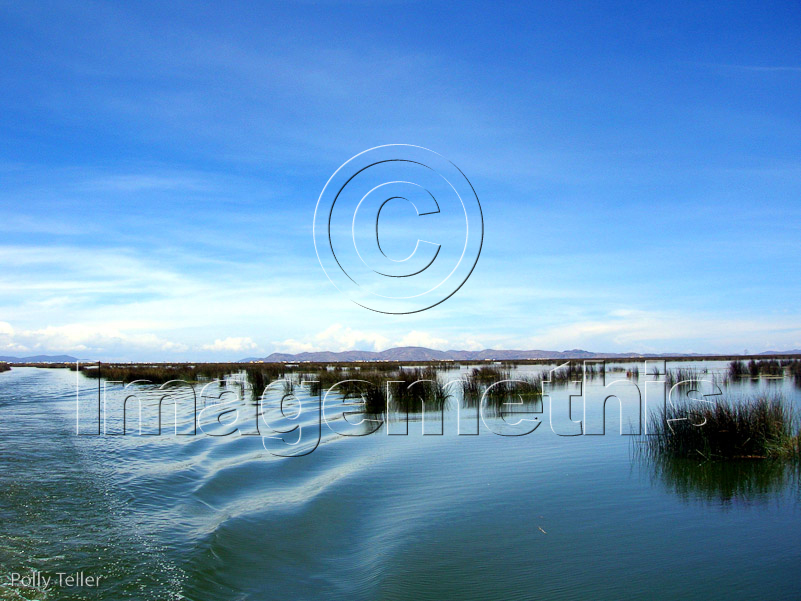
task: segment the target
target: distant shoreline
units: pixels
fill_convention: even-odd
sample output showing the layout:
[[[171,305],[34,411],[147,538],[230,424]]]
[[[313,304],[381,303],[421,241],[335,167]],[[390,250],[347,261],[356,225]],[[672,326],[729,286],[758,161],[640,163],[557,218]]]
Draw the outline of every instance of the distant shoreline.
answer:
[[[477,365],[491,363],[499,363],[521,365],[538,365],[582,361],[614,363],[629,363],[639,361],[662,361],[679,362],[702,361],[762,360],[775,359],[801,359],[801,353],[790,352],[778,354],[682,355],[669,355],[591,356],[515,359],[471,359],[467,360],[435,359],[421,360],[403,359],[319,361],[307,360],[285,360],[195,361],[89,361],[79,360],[67,362],[63,361],[52,362],[42,361],[33,362],[27,361],[0,361],[0,365],[4,364],[17,367],[67,368],[74,367],[77,362],[84,366],[94,364],[128,366],[137,365],[160,366],[195,365],[238,365],[243,366],[256,364],[311,365],[344,365],[353,366],[383,364],[399,364],[432,365],[442,364]]]

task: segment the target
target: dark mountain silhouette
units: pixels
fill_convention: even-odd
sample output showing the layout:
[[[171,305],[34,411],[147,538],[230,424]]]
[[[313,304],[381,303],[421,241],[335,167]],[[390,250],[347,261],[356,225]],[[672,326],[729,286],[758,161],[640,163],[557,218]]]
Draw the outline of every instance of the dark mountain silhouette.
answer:
[[[718,353],[705,354],[701,353],[610,353],[594,352],[578,349],[559,351],[535,350],[510,350],[488,349],[476,351],[456,350],[443,351],[422,347],[395,347],[380,352],[356,350],[337,352],[328,351],[304,352],[296,354],[282,353],[273,353],[266,357],[241,359],[242,362],[321,362],[382,361],[471,361],[544,359],[549,360],[588,359],[597,359],[695,357],[737,357],[737,353],[722,354]],[[788,351],[769,351],[753,356],[770,355],[801,355],[801,349]]]
[[[313,352],[304,352],[296,354],[274,353],[262,359],[247,358],[242,361],[287,362],[338,362],[361,361],[451,361],[517,360],[534,359],[576,359],[641,357],[648,356],[635,353],[595,353],[579,349],[560,351],[532,350],[506,350],[488,349],[477,351],[455,350],[442,351],[423,347],[397,347],[378,352],[357,350],[338,352],[327,351]]]

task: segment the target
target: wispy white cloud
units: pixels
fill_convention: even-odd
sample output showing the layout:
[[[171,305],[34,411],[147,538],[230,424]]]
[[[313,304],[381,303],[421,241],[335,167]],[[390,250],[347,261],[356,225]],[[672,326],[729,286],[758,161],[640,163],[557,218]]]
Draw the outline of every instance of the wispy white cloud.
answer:
[[[597,319],[574,321],[550,328],[526,339],[528,345],[535,348],[560,350],[579,347],[595,350],[646,352],[742,352],[743,340],[760,341],[749,350],[755,351],[796,348],[801,338],[801,315],[776,317],[756,318],[680,312],[654,311],[620,309],[612,311]]]
[[[393,346],[417,346],[443,350],[449,348],[449,342],[447,339],[435,336],[429,333],[414,330],[405,335],[401,338],[393,343]]]
[[[379,333],[358,330],[338,324],[332,324],[305,341],[289,338],[275,343],[275,348],[279,351],[293,353],[322,350],[340,351],[353,350],[382,350],[390,342],[387,337]]]
[[[39,352],[92,353],[117,354],[121,349],[126,349],[130,352],[185,352],[189,347],[182,343],[169,340],[152,333],[124,331],[109,324],[87,324],[73,323],[59,326],[51,326],[30,330],[17,330],[9,326],[0,330],[0,347],[10,351]]]
[[[231,351],[235,352],[242,351],[247,351],[256,349],[258,345],[249,337],[228,337],[224,339],[216,339],[212,344],[205,344],[200,347],[204,350],[213,351]]]

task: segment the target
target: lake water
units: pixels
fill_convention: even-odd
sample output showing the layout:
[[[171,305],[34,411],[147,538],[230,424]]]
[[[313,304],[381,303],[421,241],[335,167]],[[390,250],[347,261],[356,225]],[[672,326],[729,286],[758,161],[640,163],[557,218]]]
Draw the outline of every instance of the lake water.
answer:
[[[554,599],[800,599],[801,591],[801,490],[797,468],[769,462],[653,465],[636,453],[637,438],[619,434],[632,431],[635,388],[623,383],[614,388],[624,405],[623,426],[616,408],[603,420],[573,403],[572,423],[566,411],[549,416],[548,403],[525,406],[524,422],[489,414],[477,422],[475,408],[457,411],[454,398],[440,421],[433,413],[423,436],[419,416],[412,416],[404,437],[404,422],[396,420],[367,436],[342,436],[366,432],[372,424],[347,425],[338,402],[325,409],[326,422],[317,429],[319,400],[295,387],[303,408],[297,418],[289,406],[272,424],[302,424],[301,440],[270,438],[242,400],[236,425],[231,414],[213,413],[196,435],[183,412],[189,391],[173,393],[180,400],[178,437],[169,419],[160,436],[139,435],[138,411],[129,412],[128,435],[120,437],[122,412],[114,409],[133,387],[109,386],[105,393],[105,435],[97,436],[97,382],[63,369],[16,368],[0,376],[0,599],[175,599],[208,600],[329,599],[333,600]],[[12,574],[29,575],[34,570],[51,577],[61,571],[102,577],[98,587],[12,587]],[[741,396],[765,389],[783,394],[798,407],[800,394],[792,381],[764,379],[733,384],[728,392]],[[224,386],[214,385],[199,395],[199,408],[216,407],[208,398],[236,399],[236,377]],[[571,433],[583,415],[587,435],[559,436]],[[557,387],[553,392],[554,403],[577,390]],[[725,364],[695,364],[715,375]],[[517,434],[540,423],[529,435],[504,436],[493,433]],[[141,434],[158,433],[146,419]],[[138,393],[147,412],[147,388]],[[641,365],[640,391],[648,379]],[[443,373],[443,378],[459,377],[458,370]],[[626,375],[611,373],[606,382]]]

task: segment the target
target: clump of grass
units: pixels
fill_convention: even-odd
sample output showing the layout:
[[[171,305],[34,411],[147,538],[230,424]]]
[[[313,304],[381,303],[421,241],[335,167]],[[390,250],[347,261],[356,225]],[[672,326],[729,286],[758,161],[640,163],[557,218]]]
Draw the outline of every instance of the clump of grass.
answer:
[[[460,369],[460,365],[453,361],[444,361],[440,362],[435,362],[430,365],[439,372],[446,371],[456,370]]]
[[[760,375],[780,376],[784,376],[784,368],[781,362],[777,360],[773,359],[774,360],[761,360],[758,367]]]
[[[742,377],[748,373],[747,367],[744,361],[733,360],[729,364],[728,369],[728,373],[729,377],[733,379],[737,379]]]
[[[669,389],[671,389],[678,384],[688,384],[701,380],[708,374],[708,370],[702,370],[690,367],[681,367],[676,369],[668,369],[666,373],[666,382]]]
[[[451,396],[437,376],[437,371],[432,367],[428,366],[424,368],[401,369],[390,373],[379,374],[379,378],[373,378],[372,374],[362,374],[358,376],[370,380],[374,389],[381,389],[381,395],[372,394],[373,400],[380,399],[382,411],[386,406],[386,401],[389,400],[394,410],[415,413],[422,411],[424,406],[428,410],[442,410]],[[369,412],[378,412],[373,402],[367,402],[367,408]],[[388,380],[392,382],[388,391],[387,384]]]
[[[497,384],[498,383],[511,378],[511,373],[506,369],[495,366],[481,366],[472,369],[462,383],[462,389],[464,402],[468,406],[477,406],[480,401],[485,390],[496,383],[490,391],[490,395],[495,395],[502,394],[504,389],[508,383]]]
[[[487,366],[482,366],[472,369],[469,377],[474,380],[485,383],[496,382],[500,380],[511,378],[511,372],[507,369],[503,369],[497,366],[489,365]]]
[[[645,443],[646,452],[655,457],[669,456],[711,460],[801,458],[801,449],[797,419],[788,403],[780,396],[761,396],[747,400],[735,401],[725,399],[709,403],[684,403],[669,404],[658,414],[652,417]]]
[[[401,369],[391,375],[392,384],[390,398],[395,409],[407,412],[421,412],[424,406],[430,410],[434,409],[438,410],[442,409],[450,396],[437,377],[437,371],[432,367],[428,366],[424,368]]]
[[[519,374],[512,375],[510,371],[493,366],[482,366],[471,370],[470,374],[464,379],[462,385],[463,399],[466,406],[476,407],[485,395],[489,406],[498,406],[510,401],[539,399],[542,395],[542,376],[519,375]]]
[[[603,375],[605,370],[603,363],[597,362],[577,362],[573,361],[564,366],[549,373],[548,377],[551,382],[563,384],[575,381],[581,381],[586,373],[588,378],[595,378]]]
[[[174,380],[181,380],[193,382],[198,380],[198,372],[194,365],[95,365],[81,365],[79,369],[85,377],[110,381],[128,383],[140,380],[144,380],[156,384],[161,384]],[[76,370],[75,365],[70,368]]]
[[[0,362],[0,373],[7,371],[9,371],[11,368],[8,364],[4,362]]]
[[[247,379],[250,385],[253,396],[258,398],[263,392],[266,386],[265,376],[263,370],[258,367],[249,367],[245,369]]]
[[[250,364],[244,368],[246,378],[250,386],[251,392],[254,400],[260,398],[264,392],[267,385],[271,382],[278,379],[284,378],[286,374],[283,364]],[[222,381],[225,378],[215,378]]]
[[[779,377],[785,375],[785,367],[789,374],[801,373],[801,361],[794,360],[762,359],[758,360],[752,359],[746,363],[740,360],[731,361],[728,368],[728,376],[732,379],[737,379],[745,377],[757,378],[761,376],[770,376]]]
[[[319,380],[314,379],[312,375],[307,375],[309,376],[304,377],[309,395],[321,397],[322,395],[322,386]]]
[[[779,361],[774,359],[766,360],[759,360],[751,359],[747,365],[748,373],[752,378],[756,378],[762,375],[780,376],[783,375],[784,371],[783,367]]]
[[[797,384],[801,384],[801,360],[796,360],[788,362],[788,372],[790,376],[794,378],[794,379]]]
[[[77,367],[73,364],[69,366],[72,371],[79,369],[84,376],[91,378],[128,383],[139,380],[145,380],[155,384],[162,384],[172,380],[181,380],[189,382],[198,382],[206,380],[217,380],[222,381],[232,374],[241,373],[244,368],[248,374],[248,379],[256,376],[255,372],[251,373],[242,363],[207,363],[189,364],[185,363],[171,364],[164,363],[154,364],[103,364],[84,364]],[[283,366],[268,366],[260,366],[265,372],[270,374],[274,372],[283,373]]]
[[[442,410],[452,396],[437,376],[437,371],[432,365],[421,368],[403,368],[396,365],[393,370],[382,364],[379,369],[367,369],[366,365],[353,369],[331,369],[307,375],[307,379],[317,379],[317,383],[311,386],[319,394],[337,384],[336,390],[345,398],[360,399],[366,413],[377,415],[386,411],[388,404],[395,410],[412,413],[421,412],[425,406],[426,410]]]

